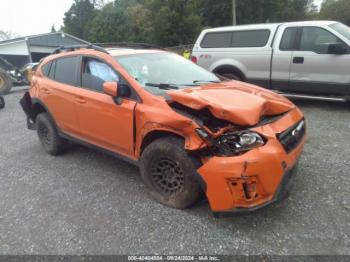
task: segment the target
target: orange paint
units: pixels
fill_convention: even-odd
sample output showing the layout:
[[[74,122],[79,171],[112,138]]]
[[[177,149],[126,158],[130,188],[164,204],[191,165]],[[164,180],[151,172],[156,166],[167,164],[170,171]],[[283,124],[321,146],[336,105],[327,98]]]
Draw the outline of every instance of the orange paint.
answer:
[[[303,119],[303,115],[299,109],[287,99],[270,91],[249,84],[233,81],[196,87],[190,87],[186,89],[167,92],[171,100],[167,101],[164,97],[155,96],[143,89],[116,61],[112,56],[92,50],[82,50],[69,52],[69,55],[79,56],[86,55],[97,57],[112,66],[129,84],[136,92],[140,100],[124,99],[122,103],[118,106],[110,95],[59,83],[44,76],[41,67],[50,61],[68,55],[64,53],[51,56],[45,59],[36,72],[31,85],[30,93],[31,97],[39,99],[49,110],[58,127],[66,134],[89,143],[125,156],[134,160],[138,160],[142,153],[142,145],[146,137],[153,132],[164,132],[182,137],[185,141],[185,149],[194,152],[209,146],[196,132],[196,128],[203,128],[213,135],[207,126],[201,126],[192,118],[175,111],[170,104],[175,102],[193,110],[200,110],[207,108],[214,117],[230,122],[232,125],[219,129],[213,137],[218,137],[227,132],[242,127],[256,131],[267,139],[266,145],[251,150],[238,156],[201,156],[202,166],[197,170],[206,185],[206,194],[213,211],[228,211],[237,208],[249,208],[261,205],[273,199],[285,173],[295,165],[303,149],[305,137],[291,153],[287,153],[276,136]],[[276,121],[259,127],[259,122],[263,116],[272,116],[281,115]]]

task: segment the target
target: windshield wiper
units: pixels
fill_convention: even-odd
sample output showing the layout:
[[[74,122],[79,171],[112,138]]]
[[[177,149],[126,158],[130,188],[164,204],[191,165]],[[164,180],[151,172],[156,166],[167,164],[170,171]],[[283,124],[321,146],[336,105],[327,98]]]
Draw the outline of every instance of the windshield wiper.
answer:
[[[175,89],[179,89],[179,87],[177,85],[173,84],[168,84],[162,83],[158,84],[154,83],[147,83],[144,85],[152,87],[159,87],[157,88],[166,90]]]
[[[216,80],[196,80],[192,82],[195,84],[198,83],[220,83],[220,81]]]
[[[199,85],[191,84],[174,84],[162,83],[158,84],[154,83],[147,83],[144,85],[152,87],[159,87],[157,88],[166,90],[175,89],[180,89],[180,87],[195,87]]]

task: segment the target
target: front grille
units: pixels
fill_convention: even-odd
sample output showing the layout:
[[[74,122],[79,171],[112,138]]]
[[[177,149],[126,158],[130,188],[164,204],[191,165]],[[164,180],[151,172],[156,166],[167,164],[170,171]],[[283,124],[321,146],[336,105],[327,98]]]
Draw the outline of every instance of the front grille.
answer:
[[[295,125],[289,128],[285,131],[277,135],[277,137],[287,153],[289,153],[295,149],[298,146],[302,139],[305,135],[306,131],[306,127],[305,120],[303,119]]]

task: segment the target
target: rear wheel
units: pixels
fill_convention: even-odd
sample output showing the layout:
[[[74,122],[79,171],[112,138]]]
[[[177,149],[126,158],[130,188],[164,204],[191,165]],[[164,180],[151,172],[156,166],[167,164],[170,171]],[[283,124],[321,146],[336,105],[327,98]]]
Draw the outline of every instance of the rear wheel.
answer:
[[[37,117],[36,119],[37,131],[38,136],[41,143],[46,152],[51,155],[57,155],[63,152],[66,147],[68,143],[68,141],[60,137],[58,133],[57,129],[54,124],[50,117],[47,113],[40,113]]]
[[[0,71],[0,95],[2,95],[6,94],[10,91],[12,84],[11,78],[10,77],[5,71],[1,70]]]
[[[142,154],[140,162],[140,173],[151,195],[158,201],[163,204],[174,208],[183,209],[192,205],[198,201],[201,195],[201,189],[195,177],[198,162],[184,150],[184,143],[181,139],[174,137],[165,137],[159,139],[148,145]]]

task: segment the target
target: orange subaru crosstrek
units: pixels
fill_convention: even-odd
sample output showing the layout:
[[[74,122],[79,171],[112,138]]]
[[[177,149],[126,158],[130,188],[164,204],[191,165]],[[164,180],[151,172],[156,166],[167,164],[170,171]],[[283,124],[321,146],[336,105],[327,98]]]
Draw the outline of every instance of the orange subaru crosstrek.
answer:
[[[32,79],[30,89],[20,101],[27,116],[27,128],[36,130],[41,144],[47,153],[57,155],[65,150],[69,140],[92,147],[122,158],[139,166],[141,175],[152,196],[161,203],[176,208],[186,208],[195,203],[204,191],[214,214],[251,211],[284,198],[287,194],[306,139],[306,126],[303,114],[294,104],[280,95],[253,85],[236,81],[222,81],[216,76],[178,55],[161,50],[116,48],[105,49],[95,46],[78,46],[59,49],[41,62]]]

